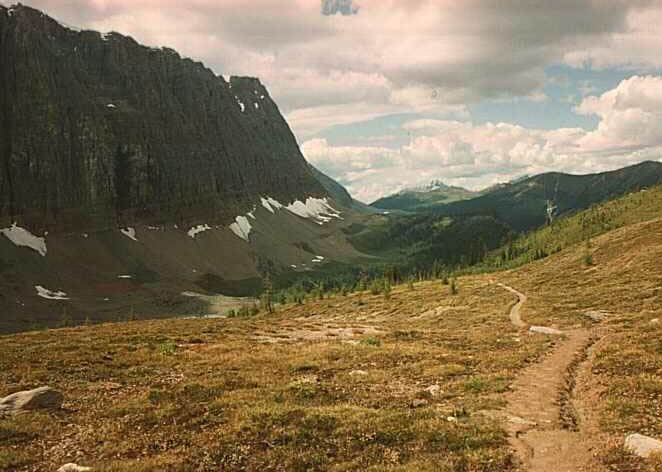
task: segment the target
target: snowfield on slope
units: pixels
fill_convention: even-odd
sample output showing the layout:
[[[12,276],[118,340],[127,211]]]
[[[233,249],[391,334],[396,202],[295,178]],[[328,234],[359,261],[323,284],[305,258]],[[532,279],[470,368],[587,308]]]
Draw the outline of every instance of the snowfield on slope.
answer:
[[[193,227],[189,229],[187,233],[189,237],[195,239],[196,236],[201,233],[208,230],[211,230],[211,227],[209,225],[205,224],[206,225],[198,225]]]
[[[14,245],[19,246],[27,247],[37,252],[42,256],[46,256],[47,250],[45,238],[35,236],[27,230],[18,226],[15,222],[11,227],[2,229],[0,229],[0,232],[11,241]]]
[[[40,285],[35,285],[35,288],[39,297],[51,300],[69,300],[69,299],[66,293],[62,291],[51,291]]]
[[[327,198],[321,198],[308,197],[305,202],[305,203],[299,200],[296,200],[285,208],[291,212],[303,218],[314,219],[321,225],[332,220],[330,218],[341,218],[339,212],[329,205]]]
[[[260,202],[261,206],[274,215],[277,210],[286,209],[290,212],[302,218],[314,220],[317,224],[322,225],[330,221],[334,218],[342,219],[339,211],[335,210],[328,202],[327,198],[318,198],[310,197],[306,198],[305,203],[299,200],[296,200],[288,205],[284,205],[277,200],[271,197],[261,197]],[[242,239],[249,242],[249,235],[252,229],[251,225],[248,218],[255,220],[257,219],[254,213],[257,207],[243,216],[237,216],[234,223],[229,225],[229,229]]]
[[[237,236],[244,240],[248,242],[249,240],[249,235],[252,227],[246,216],[237,216],[234,223],[232,223],[229,227]]]

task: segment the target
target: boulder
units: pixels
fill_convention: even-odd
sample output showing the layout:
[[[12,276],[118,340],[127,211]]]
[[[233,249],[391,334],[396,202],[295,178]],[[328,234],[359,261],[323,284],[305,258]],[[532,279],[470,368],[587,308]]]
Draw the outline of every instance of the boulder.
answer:
[[[530,332],[545,334],[552,335],[559,335],[563,334],[563,332],[557,329],[541,326],[531,326],[529,329]]]
[[[361,370],[354,370],[349,373],[350,376],[363,376],[368,375],[368,372]]]
[[[641,457],[646,458],[650,457],[654,453],[662,454],[662,441],[646,436],[639,434],[629,434],[625,440],[625,448],[634,454]]]
[[[63,400],[63,396],[60,392],[49,387],[40,387],[32,390],[17,392],[6,397],[0,400],[0,412],[13,412],[42,409],[57,409],[61,407]]]
[[[58,469],[57,472],[85,472],[93,470],[89,467],[80,466],[74,463],[67,463]]]

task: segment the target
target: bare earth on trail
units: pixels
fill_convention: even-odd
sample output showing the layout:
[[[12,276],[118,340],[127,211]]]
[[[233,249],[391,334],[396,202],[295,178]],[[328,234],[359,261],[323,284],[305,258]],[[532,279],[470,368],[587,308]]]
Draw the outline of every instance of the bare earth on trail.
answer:
[[[518,327],[526,327],[526,324],[522,321],[520,313],[521,308],[524,303],[526,303],[527,299],[526,295],[512,288],[501,283],[498,283],[497,285],[509,291],[517,296],[518,300],[515,305],[511,309],[509,315],[512,324]]]
[[[556,471],[567,472],[595,469],[588,468],[591,461],[590,447],[578,431],[574,431],[577,421],[575,410],[568,397],[562,403],[563,389],[570,383],[574,386],[574,380],[567,377],[574,374],[573,363],[578,360],[588,346],[590,335],[586,329],[578,329],[570,332],[560,340],[554,350],[540,362],[532,365],[524,370],[511,386],[512,391],[507,394],[507,406],[502,415],[509,433],[510,442],[523,468],[532,472]],[[498,282],[498,285],[519,297],[517,303],[512,306],[509,315],[512,324],[525,329],[528,325],[521,319],[520,312],[527,299],[526,295],[511,287]]]

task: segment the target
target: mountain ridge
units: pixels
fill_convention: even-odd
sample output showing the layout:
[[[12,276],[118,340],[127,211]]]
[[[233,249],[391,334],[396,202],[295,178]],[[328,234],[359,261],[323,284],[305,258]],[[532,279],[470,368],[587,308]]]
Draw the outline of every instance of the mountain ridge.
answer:
[[[322,185],[313,177],[291,131],[265,87],[256,78],[232,77],[228,83],[198,62],[180,56],[173,49],[144,47],[131,38],[114,32],[106,34],[67,27],[39,11],[19,4],[11,8],[0,7],[0,110],[0,166],[0,227],[21,220],[26,226],[51,231],[126,226],[137,221],[160,223],[165,221],[192,222],[203,219],[224,223],[249,210],[258,196],[271,196],[283,202],[302,198],[328,196]]]

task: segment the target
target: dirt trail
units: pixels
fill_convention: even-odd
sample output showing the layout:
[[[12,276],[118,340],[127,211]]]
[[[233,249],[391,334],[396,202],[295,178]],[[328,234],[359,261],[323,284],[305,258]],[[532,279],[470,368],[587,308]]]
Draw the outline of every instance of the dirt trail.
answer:
[[[508,286],[501,283],[496,284],[514,294],[518,297],[518,302],[511,308],[509,316],[512,324],[518,327],[526,327],[527,325],[522,321],[520,313],[521,308],[527,300],[527,296],[513,288]]]
[[[505,410],[505,418],[511,443],[521,464],[522,470],[534,472],[563,472],[598,471],[592,460],[591,447],[588,441],[589,436],[582,433],[582,420],[576,412],[580,410],[575,403],[574,393],[575,379],[580,366],[586,359],[586,354],[592,343],[591,333],[587,330],[582,329],[567,332],[565,338],[558,338],[557,345],[541,362],[532,365],[522,372],[512,386],[512,390],[507,396],[507,406]],[[527,299],[525,295],[500,283],[499,285],[517,295],[520,301],[511,308],[510,318],[514,325],[521,327],[527,326],[520,317],[520,309]]]

